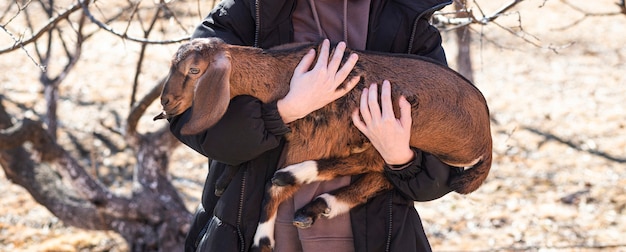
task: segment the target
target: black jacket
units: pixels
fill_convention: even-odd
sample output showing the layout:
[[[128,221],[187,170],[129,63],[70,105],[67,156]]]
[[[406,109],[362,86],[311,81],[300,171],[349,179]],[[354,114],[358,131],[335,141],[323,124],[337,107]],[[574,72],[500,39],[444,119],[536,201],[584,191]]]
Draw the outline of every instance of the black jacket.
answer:
[[[170,120],[171,131],[182,142],[210,159],[210,166],[203,193],[201,205],[198,210],[187,238],[185,251],[247,251],[251,244],[259,218],[264,186],[274,173],[284,142],[283,135],[289,131],[278,113],[275,102],[264,104],[251,96],[240,96],[233,98],[225,115],[215,126],[197,135],[183,137],[180,133],[181,126],[189,120],[190,110]],[[401,171],[385,170],[385,174],[395,187],[392,191],[376,196],[367,203],[350,211],[356,251],[431,251],[418,214],[413,207],[414,201],[426,201],[436,199],[451,191],[447,184],[450,174],[460,171],[459,169],[445,165],[429,154],[416,150],[417,155],[412,165]],[[417,54],[430,57],[446,65],[439,32],[427,22],[433,12],[453,2],[446,0],[373,0],[371,8],[366,49],[375,51]],[[290,18],[295,5],[295,0],[227,0],[222,2],[205,18],[192,37],[221,37],[226,43],[266,48],[291,42],[293,38],[293,26]],[[215,182],[228,166],[238,167],[238,172],[220,198],[214,194]]]

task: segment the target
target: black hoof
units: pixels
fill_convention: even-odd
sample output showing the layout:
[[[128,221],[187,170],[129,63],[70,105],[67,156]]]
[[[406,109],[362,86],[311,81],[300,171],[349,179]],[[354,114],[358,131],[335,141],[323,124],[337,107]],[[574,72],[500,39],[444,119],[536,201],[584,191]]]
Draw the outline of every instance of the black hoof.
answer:
[[[272,246],[271,248],[271,243],[269,239],[269,238],[265,237],[267,238],[263,238],[258,242],[260,243],[259,246],[254,245],[250,248],[250,252],[272,252],[273,250]]]
[[[293,223],[296,227],[304,229],[305,228],[309,228],[315,221],[319,216],[323,215],[327,215],[330,211],[328,205],[324,199],[320,197],[318,197],[301,208],[297,210],[295,214]]]
[[[311,216],[306,213],[302,211],[298,211],[295,215],[293,222],[293,225],[297,227],[297,228],[304,229],[311,227],[314,222],[315,222],[316,216]]]
[[[296,178],[289,172],[281,172],[279,171],[274,174],[274,176],[271,181],[273,185],[280,186],[295,185],[296,183]]]

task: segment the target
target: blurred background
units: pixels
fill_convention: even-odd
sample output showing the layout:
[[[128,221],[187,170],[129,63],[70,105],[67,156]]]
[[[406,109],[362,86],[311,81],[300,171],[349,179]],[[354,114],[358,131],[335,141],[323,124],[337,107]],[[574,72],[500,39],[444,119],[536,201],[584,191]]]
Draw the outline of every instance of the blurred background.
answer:
[[[0,251],[144,251],[174,248],[182,239],[191,214],[199,201],[207,169],[206,159],[176,142],[167,132],[165,121],[151,121],[160,110],[157,99],[161,79],[168,70],[171,56],[213,6],[213,1],[40,1],[5,1],[0,4],[0,130],[0,190]],[[441,11],[432,19],[442,32],[450,66],[472,79],[485,96],[491,109],[494,161],[489,178],[480,189],[469,195],[449,194],[439,200],[415,203],[434,251],[626,251],[626,112],[626,10],[623,1],[528,0],[524,1],[462,1]]]

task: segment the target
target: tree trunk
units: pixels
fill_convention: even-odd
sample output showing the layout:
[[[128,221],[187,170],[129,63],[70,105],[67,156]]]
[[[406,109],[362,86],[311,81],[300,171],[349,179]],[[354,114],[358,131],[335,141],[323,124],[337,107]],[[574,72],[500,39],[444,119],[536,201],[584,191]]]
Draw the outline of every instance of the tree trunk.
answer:
[[[133,191],[129,197],[114,194],[87,173],[69,153],[56,143],[51,135],[44,128],[41,122],[25,119],[16,125],[12,125],[10,116],[6,111],[0,99],[0,164],[4,170],[8,179],[26,189],[36,201],[44,206],[67,225],[94,230],[112,230],[121,234],[129,244],[132,251],[182,251],[184,239],[191,220],[191,213],[186,209],[182,200],[167,178],[167,166],[170,154],[178,142],[166,128],[140,137],[136,155],[138,160],[135,170]],[[29,149],[23,146],[26,141],[33,143]]]
[[[462,75],[472,82],[474,81],[472,64],[471,59],[470,45],[471,39],[471,34],[468,26],[462,26],[455,30],[457,40],[458,52],[456,60],[457,66],[457,71]],[[462,18],[468,17],[469,13],[466,11],[466,0],[455,0],[454,3],[455,8],[457,11],[457,17]]]

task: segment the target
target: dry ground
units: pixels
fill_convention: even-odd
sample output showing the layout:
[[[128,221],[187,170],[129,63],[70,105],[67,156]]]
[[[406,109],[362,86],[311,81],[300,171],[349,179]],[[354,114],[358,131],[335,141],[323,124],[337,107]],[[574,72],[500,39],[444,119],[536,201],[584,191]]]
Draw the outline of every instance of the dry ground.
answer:
[[[525,1],[517,7],[525,34],[518,29],[518,12],[498,19],[502,26],[541,46],[535,46],[495,25],[474,28],[473,54],[476,83],[487,98],[493,116],[494,162],[488,181],[477,192],[464,196],[453,193],[435,201],[416,204],[435,251],[489,251],[496,250],[587,251],[591,250],[626,251],[626,151],[626,29],[626,15],[592,16],[569,27],[585,15],[557,1]],[[134,58],[125,56],[138,50],[132,44],[102,38],[104,45],[85,49],[84,61],[97,62],[102,67],[75,72],[62,87],[61,110],[71,110],[71,115],[63,115],[64,127],[89,137],[91,131],[106,132],[98,122],[111,123],[113,112],[126,115]],[[23,189],[10,183],[0,171],[0,190],[3,194],[0,204],[0,251],[125,251],[123,241],[113,232],[85,231],[66,226],[33,200]],[[35,108],[36,113],[26,112],[22,115],[42,113],[43,106],[37,82],[37,70],[21,52],[1,56],[0,92],[14,102],[19,102]],[[171,166],[174,182],[182,191],[191,209],[197,203],[206,169],[205,160],[181,146]],[[110,186],[120,190],[129,185],[119,181],[132,161],[127,152],[109,153],[97,152],[100,163],[111,170]],[[164,47],[152,54],[150,68],[154,70],[142,76],[146,83],[157,79],[167,69],[167,60],[173,52],[174,47]],[[572,1],[576,5],[592,13],[618,12],[612,0],[594,1]],[[444,36],[450,60],[454,57],[452,34],[445,32]],[[162,126],[151,122],[149,114],[141,123],[145,129]],[[493,1],[484,7],[487,12],[508,1]],[[85,105],[79,108],[71,107],[76,97]],[[78,118],[77,113],[89,111],[92,117]],[[92,148],[97,149],[99,143],[94,139]]]

